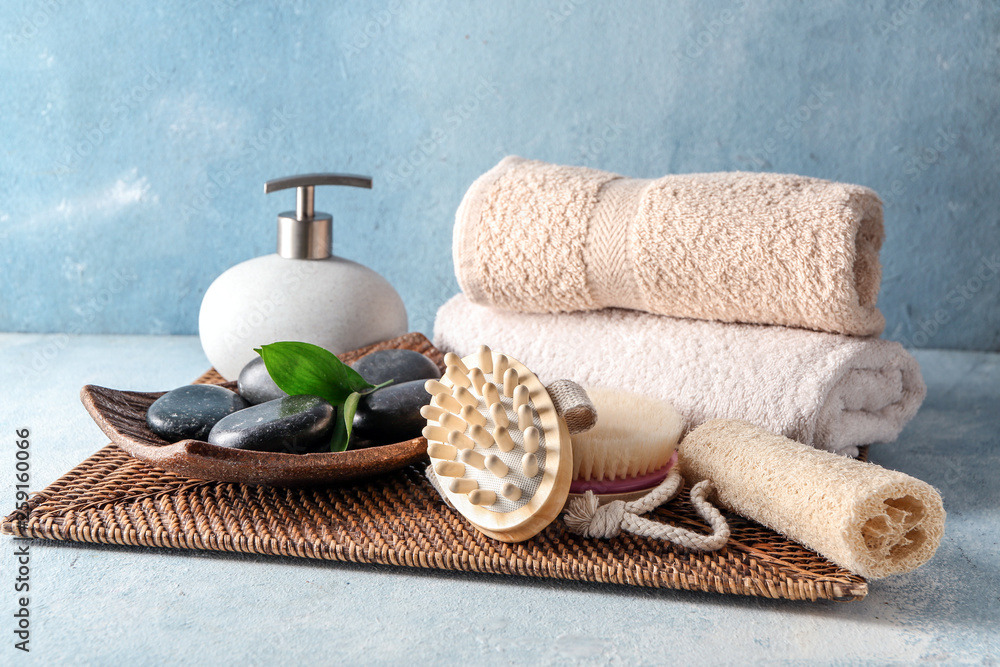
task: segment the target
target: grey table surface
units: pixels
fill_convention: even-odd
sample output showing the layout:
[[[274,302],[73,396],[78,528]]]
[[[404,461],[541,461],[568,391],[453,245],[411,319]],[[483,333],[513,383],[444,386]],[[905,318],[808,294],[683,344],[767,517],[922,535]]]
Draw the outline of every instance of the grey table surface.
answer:
[[[18,603],[15,540],[0,537],[0,628],[2,664],[260,664],[313,661],[322,664],[595,664],[897,663],[994,664],[1000,659],[1000,479],[1000,354],[917,350],[929,389],[923,408],[895,443],[872,446],[871,460],[927,480],[942,492],[948,515],[945,539],[933,560],[915,572],[871,583],[868,598],[854,603],[773,601],[744,597],[321,562],[301,559],[30,541],[30,654],[14,649]],[[15,430],[30,428],[31,488],[37,492],[108,442],[81,406],[77,392],[86,383],[136,390],[162,390],[188,383],[209,367],[196,337],[91,336],[0,334],[0,398],[3,444],[0,448],[0,511],[14,508]]]

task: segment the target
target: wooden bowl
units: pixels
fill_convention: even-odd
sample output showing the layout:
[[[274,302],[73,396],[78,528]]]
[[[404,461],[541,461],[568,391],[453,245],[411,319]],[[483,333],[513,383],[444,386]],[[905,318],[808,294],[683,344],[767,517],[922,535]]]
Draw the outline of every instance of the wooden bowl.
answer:
[[[166,392],[133,392],[88,385],[81,389],[81,400],[97,424],[116,445],[132,456],[160,469],[198,479],[254,485],[295,486],[342,482],[389,472],[426,458],[426,440],[422,437],[398,443],[340,452],[301,454],[261,452],[226,448],[191,439],[170,444],[156,435],[147,426],[146,413],[150,405]],[[416,332],[340,355],[342,362],[351,363],[373,351],[395,348],[416,350],[431,359],[444,371],[443,355],[421,334]],[[217,384],[235,390],[236,382],[225,383],[213,370],[197,382]]]

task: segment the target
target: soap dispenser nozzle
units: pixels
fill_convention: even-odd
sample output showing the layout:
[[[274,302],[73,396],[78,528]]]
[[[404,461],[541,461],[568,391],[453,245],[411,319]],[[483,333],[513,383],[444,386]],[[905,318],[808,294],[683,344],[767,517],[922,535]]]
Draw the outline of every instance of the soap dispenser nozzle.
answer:
[[[332,234],[332,215],[314,210],[314,187],[320,185],[339,185],[372,189],[372,178],[365,176],[348,174],[326,173],[315,173],[275,179],[265,182],[265,194],[296,187],[296,210],[283,212],[278,217],[278,231],[277,254],[282,257],[292,259],[324,259],[331,256]]]

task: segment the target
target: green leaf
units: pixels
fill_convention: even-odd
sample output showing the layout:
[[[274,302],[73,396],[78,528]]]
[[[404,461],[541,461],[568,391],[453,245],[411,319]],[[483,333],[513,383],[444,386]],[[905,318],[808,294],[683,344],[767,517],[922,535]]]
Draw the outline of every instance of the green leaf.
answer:
[[[372,393],[379,389],[385,387],[394,383],[396,381],[393,379],[389,379],[384,382],[377,385],[371,386],[371,388],[360,392],[363,395],[367,395]]]
[[[346,399],[341,409],[341,418],[337,419],[331,443],[331,452],[338,452],[346,450],[348,446],[352,431],[353,421],[361,396],[359,392],[351,392]]]
[[[309,394],[319,396],[337,407],[345,403],[350,394],[375,388],[356,371],[345,364],[329,351],[318,346],[302,342],[283,341],[261,346],[255,350],[263,359],[267,371],[278,387],[290,395]]]

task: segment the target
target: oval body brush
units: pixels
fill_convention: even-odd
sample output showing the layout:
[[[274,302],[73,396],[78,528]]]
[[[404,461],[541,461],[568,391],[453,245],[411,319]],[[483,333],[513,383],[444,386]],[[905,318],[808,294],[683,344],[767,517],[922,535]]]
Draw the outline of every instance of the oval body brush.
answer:
[[[596,426],[590,430],[572,435],[574,475],[570,490],[571,495],[581,495],[591,490],[603,503],[615,500],[635,500],[663,482],[677,460],[676,450],[684,424],[682,416],[668,402],[629,392],[607,388],[587,388],[587,393],[595,407],[598,418]]]
[[[489,536],[507,542],[523,541],[537,534],[554,520],[562,510],[568,494],[572,473],[572,459],[570,435],[548,392],[535,375],[518,361],[493,352],[483,345],[477,353],[461,359],[449,357],[447,370],[440,381],[428,380],[427,389],[435,398],[421,412],[429,421],[424,430],[433,469],[448,500],[477,528]]]
[[[707,534],[642,517],[676,496],[684,482],[677,469],[677,446],[683,427],[683,418],[668,402],[622,391],[598,388],[586,390],[598,416],[596,428],[573,435],[574,479],[564,521],[569,531],[588,537],[611,538],[625,531],[639,536],[664,540],[694,551],[714,551],[726,546],[730,533],[726,519],[706,500],[713,488],[708,480],[703,480],[690,489],[690,500],[698,514],[711,527],[711,533]]]

